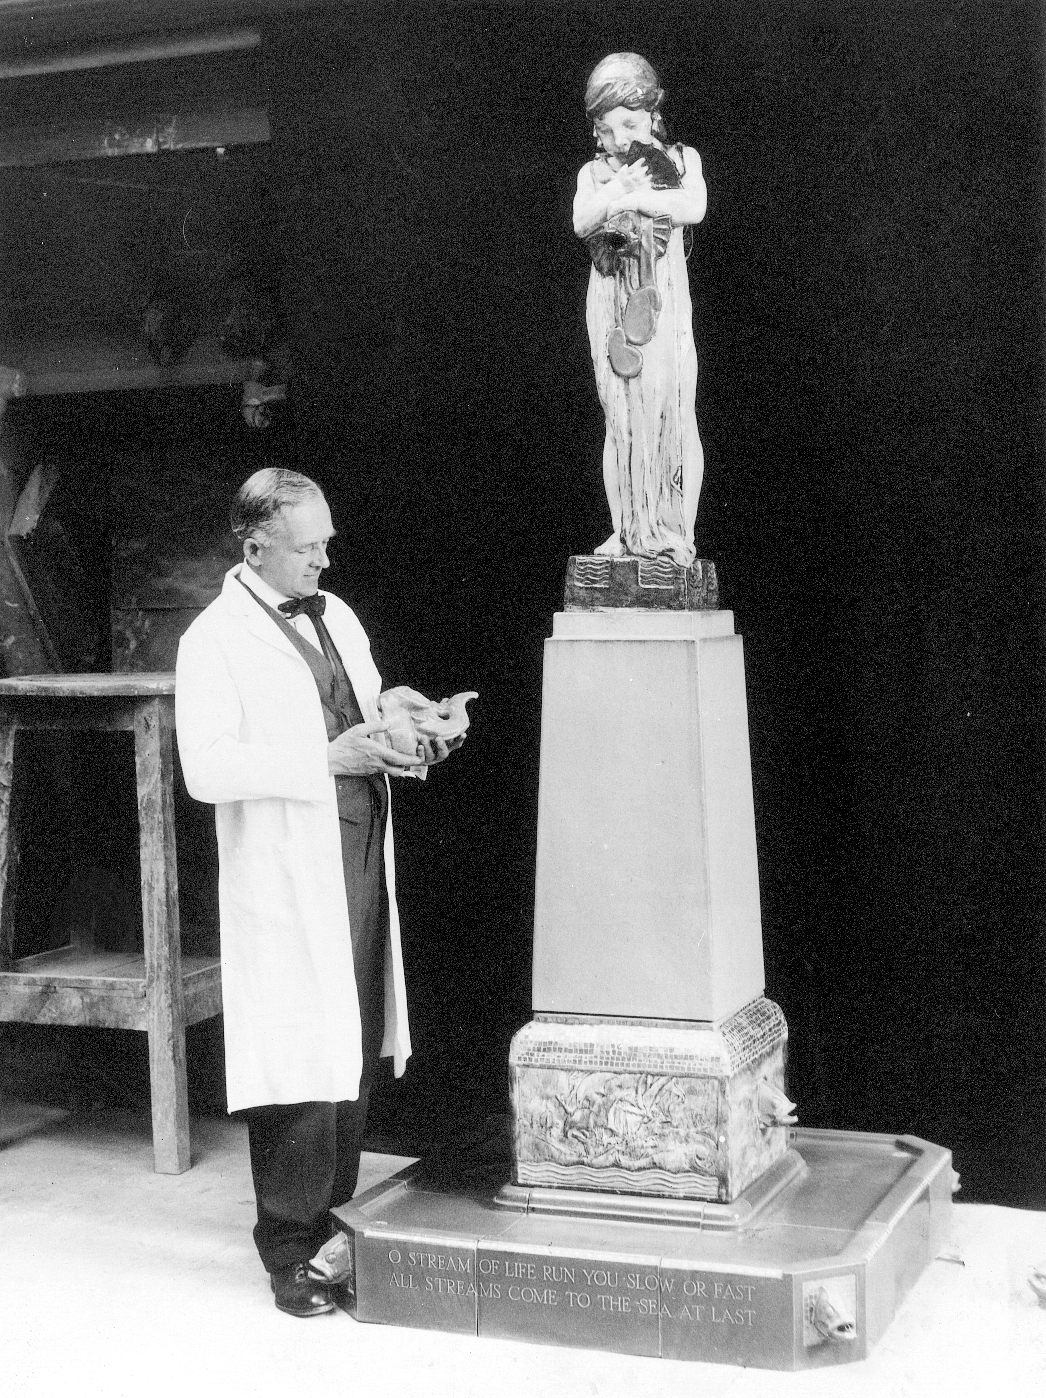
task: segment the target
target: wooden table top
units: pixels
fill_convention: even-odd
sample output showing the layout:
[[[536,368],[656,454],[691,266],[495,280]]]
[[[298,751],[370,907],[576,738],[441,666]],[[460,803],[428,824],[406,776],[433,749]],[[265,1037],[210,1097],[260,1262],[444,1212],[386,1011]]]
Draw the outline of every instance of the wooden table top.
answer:
[[[175,694],[175,672],[144,672],[140,673],[99,673],[34,675],[0,679],[0,701],[5,697],[76,698],[143,698]]]

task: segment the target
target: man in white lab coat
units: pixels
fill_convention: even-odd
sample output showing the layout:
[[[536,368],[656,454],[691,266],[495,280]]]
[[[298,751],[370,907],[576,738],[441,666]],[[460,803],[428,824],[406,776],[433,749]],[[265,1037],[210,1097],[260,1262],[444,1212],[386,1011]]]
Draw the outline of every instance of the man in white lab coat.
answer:
[[[194,798],[215,804],[219,851],[219,898],[229,1111],[246,1111],[258,1215],[255,1239],[280,1309],[304,1317],[333,1309],[328,1289],[309,1276],[308,1261],[329,1236],[328,1209],[350,1198],[356,1184],[371,1079],[378,1056],[392,1056],[399,1076],[410,1053],[387,781],[443,760],[458,742],[426,741],[413,758],[394,751],[380,740],[379,679],[362,626],[346,604],[317,588],[334,530],[328,505],[316,483],[295,472],[269,468],[244,483],[231,508],[232,527],[244,546],[244,562],[227,573],[221,595],[190,625],[179,646],[176,684],[177,741],[187,787]]]

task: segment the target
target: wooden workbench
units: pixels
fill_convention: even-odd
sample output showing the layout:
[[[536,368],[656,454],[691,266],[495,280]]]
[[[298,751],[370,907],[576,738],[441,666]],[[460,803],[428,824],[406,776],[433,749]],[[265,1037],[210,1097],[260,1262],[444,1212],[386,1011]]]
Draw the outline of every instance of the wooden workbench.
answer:
[[[169,673],[24,676],[0,681],[0,1021],[132,1029],[148,1033],[155,1170],[178,1174],[191,1166],[185,1058],[185,1026],[222,1012],[219,957],[181,957],[176,843],[173,806],[174,675]],[[129,731],[134,737],[144,949],[138,953],[103,950],[88,940],[18,959],[13,956],[18,854],[17,817],[11,805],[17,775],[16,740],[19,730],[86,731]]]

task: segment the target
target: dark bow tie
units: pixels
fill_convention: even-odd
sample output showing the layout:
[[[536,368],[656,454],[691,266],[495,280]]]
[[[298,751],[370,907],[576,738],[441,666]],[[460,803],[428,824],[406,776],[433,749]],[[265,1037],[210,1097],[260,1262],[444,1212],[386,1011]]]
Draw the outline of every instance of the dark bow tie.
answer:
[[[292,618],[300,614],[304,614],[314,621],[322,617],[325,610],[325,596],[318,594],[289,600],[280,604],[278,610],[288,618]]]

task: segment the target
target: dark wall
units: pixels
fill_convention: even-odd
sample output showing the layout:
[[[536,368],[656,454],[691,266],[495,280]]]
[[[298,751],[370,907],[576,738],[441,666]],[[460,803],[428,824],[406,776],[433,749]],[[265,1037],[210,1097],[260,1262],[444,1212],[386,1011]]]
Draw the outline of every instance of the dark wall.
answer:
[[[504,1103],[508,1038],[527,1017],[542,652],[569,553],[589,550],[608,529],[599,471],[602,425],[582,315],[588,266],[568,222],[574,178],[592,146],[580,103],[588,69],[610,49],[637,48],[661,71],[671,129],[704,154],[710,206],[690,263],[702,374],[698,410],[708,462],[698,526],[699,553],[716,560],[746,643],[768,986],[791,1024],[791,1084],[804,1124],[919,1133],[953,1146],[969,1197],[1043,1203],[1036,1167],[1044,1142],[1043,730],[1042,44],[1038,4],[708,0],[684,5],[385,6],[274,28],[268,47],[287,305],[295,347],[298,465],[327,483],[341,530],[334,580],[366,621],[384,677],[438,693],[479,689],[470,743],[423,788],[397,791],[402,901],[417,1053],[407,1078],[382,1090],[373,1125],[393,1139],[418,1141]]]

